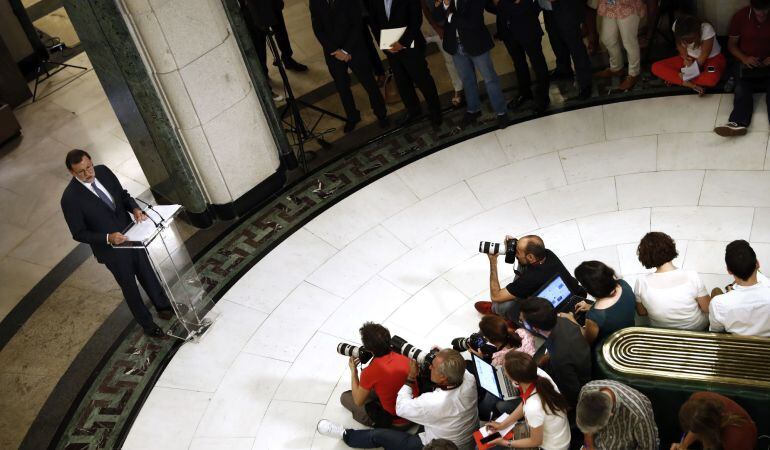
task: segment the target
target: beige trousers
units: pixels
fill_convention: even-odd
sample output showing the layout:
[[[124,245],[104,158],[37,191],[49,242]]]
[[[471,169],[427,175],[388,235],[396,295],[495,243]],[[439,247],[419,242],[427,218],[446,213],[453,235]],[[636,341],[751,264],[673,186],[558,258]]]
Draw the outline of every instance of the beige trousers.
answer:
[[[640,21],[640,17],[636,15],[631,15],[623,19],[614,19],[606,17],[602,17],[600,30],[600,36],[602,42],[608,50],[610,65],[610,69],[614,71],[620,71],[623,67],[623,58],[621,46],[621,42],[627,53],[629,68],[628,72],[630,76],[638,76],[640,73],[640,49],[637,35]]]

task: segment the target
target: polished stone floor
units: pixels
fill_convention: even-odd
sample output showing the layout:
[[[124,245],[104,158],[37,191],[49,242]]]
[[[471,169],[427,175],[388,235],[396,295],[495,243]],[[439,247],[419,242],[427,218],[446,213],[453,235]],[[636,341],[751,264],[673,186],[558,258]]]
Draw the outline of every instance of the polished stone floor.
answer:
[[[505,235],[539,234],[570,270],[588,258],[604,261],[630,282],[645,271],[635,258],[635,245],[648,230],[663,230],[677,239],[681,266],[700,272],[708,288],[724,285],[730,278],[724,269],[723,246],[732,239],[749,239],[763,262],[770,258],[770,173],[768,163],[768,120],[763,106],[758,106],[751,132],[745,137],[725,140],[710,132],[716,123],[725,121],[733,103],[731,94],[704,96],[679,96],[617,103],[552,115],[479,136],[412,163],[351,195],[301,228],[246,273],[215,306],[221,317],[200,343],[185,343],[165,369],[136,420],[123,447],[127,449],[163,448],[342,449],[343,443],[315,434],[315,424],[321,417],[356,426],[339,402],[339,394],[350,386],[346,359],[334,353],[338,341],[358,342],[357,328],[366,320],[379,321],[420,347],[447,346],[452,337],[469,335],[479,321],[472,302],[486,297],[488,278],[486,257],[475,252],[480,240],[499,240]]]

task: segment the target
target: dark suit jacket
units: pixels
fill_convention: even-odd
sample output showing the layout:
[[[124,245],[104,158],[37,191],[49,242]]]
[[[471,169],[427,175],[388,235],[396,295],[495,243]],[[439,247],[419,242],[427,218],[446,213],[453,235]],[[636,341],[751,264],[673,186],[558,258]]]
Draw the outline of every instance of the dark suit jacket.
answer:
[[[487,4],[489,10],[497,15],[497,22],[498,34],[502,37],[510,36],[515,38],[518,42],[531,42],[533,39],[539,42],[543,34],[539,19],[540,9],[536,0],[499,0],[498,5],[494,6],[493,2],[489,0]]]
[[[61,199],[61,205],[64,216],[73,237],[76,241],[89,244],[97,260],[101,263],[113,263],[123,256],[119,253],[128,250],[115,250],[106,241],[106,235],[113,232],[121,232],[132,222],[131,211],[139,206],[122,186],[116,176],[105,166],[99,165],[94,168],[97,179],[107,190],[114,200],[116,207],[115,212],[92,192],[81,183],[73,177],[65,189]]]
[[[240,0],[244,7],[248,8],[249,11],[256,26],[261,30],[274,26],[277,22],[277,15],[280,14],[284,7],[284,3],[283,0]]]
[[[407,27],[399,41],[404,47],[409,48],[414,41],[415,48],[425,48],[425,39],[421,32],[420,27],[422,23],[422,9],[420,3],[421,0],[392,0],[390,19],[386,15],[384,0],[367,0],[367,8],[370,14],[370,24],[375,38],[379,44],[381,30],[385,29]]]
[[[486,0],[451,0],[448,11],[441,5],[434,10],[435,19],[439,21],[446,17],[445,31],[443,43],[444,50],[451,54],[457,53],[458,42],[456,38],[458,34],[465,52],[472,56],[478,56],[488,51],[494,47],[494,42],[484,22],[484,13]],[[451,21],[448,20],[450,12],[452,14]]]
[[[542,367],[552,378],[559,388],[560,392],[575,409],[581,388],[591,380],[591,352],[590,347],[582,334],[580,326],[565,318],[558,316],[556,325],[552,330],[544,345],[548,352],[549,358],[547,363]]]
[[[364,48],[362,40],[363,16],[360,5],[358,0],[331,0],[310,0],[309,5],[313,30],[324,51],[326,56],[338,49],[342,49],[351,54],[357,53]]]

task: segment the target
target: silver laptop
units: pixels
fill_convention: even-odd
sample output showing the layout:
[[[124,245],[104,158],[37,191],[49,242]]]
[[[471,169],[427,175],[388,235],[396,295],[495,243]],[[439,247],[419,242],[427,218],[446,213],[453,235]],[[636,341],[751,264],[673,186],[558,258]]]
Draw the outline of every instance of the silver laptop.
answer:
[[[519,396],[518,390],[511,380],[506,376],[502,367],[496,367],[488,363],[474,354],[470,354],[476,368],[477,379],[480,386],[484,389],[502,400],[510,400]]]

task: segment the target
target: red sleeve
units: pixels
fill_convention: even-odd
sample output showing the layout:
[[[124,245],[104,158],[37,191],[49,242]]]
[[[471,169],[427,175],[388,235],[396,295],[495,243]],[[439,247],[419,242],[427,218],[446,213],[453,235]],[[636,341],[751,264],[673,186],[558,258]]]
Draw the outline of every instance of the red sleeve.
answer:
[[[376,374],[374,373],[376,368],[371,365],[362,370],[359,381],[359,386],[364,389],[368,390],[372,390],[376,382]]]
[[[745,24],[745,22],[748,17],[747,9],[743,8],[734,14],[730,22],[728,32],[728,36],[733,37],[740,36]]]

